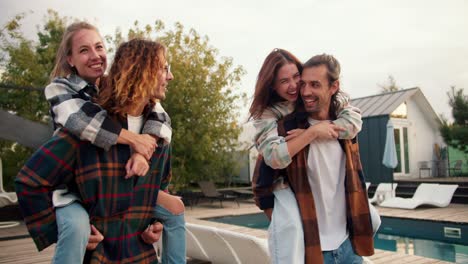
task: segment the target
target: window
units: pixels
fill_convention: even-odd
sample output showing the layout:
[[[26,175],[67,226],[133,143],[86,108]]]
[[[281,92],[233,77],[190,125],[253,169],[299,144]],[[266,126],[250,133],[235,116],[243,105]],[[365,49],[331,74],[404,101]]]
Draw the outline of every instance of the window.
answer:
[[[410,173],[409,160],[409,151],[408,132],[408,128],[406,127],[396,127],[395,129],[394,127],[394,132],[395,146],[397,155],[398,163],[397,167],[394,169],[394,173],[399,174],[408,174]]]
[[[407,106],[406,102],[403,102],[396,110],[392,112],[391,117],[394,118],[399,118],[406,119],[407,117]]]

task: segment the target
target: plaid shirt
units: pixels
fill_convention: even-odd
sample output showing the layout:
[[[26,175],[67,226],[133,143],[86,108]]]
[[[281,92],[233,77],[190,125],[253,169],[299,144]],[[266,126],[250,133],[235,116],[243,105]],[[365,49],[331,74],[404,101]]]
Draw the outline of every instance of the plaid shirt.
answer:
[[[257,161],[253,182],[253,188],[257,205],[262,209],[273,208],[273,181],[284,175],[288,177],[289,185],[295,194],[299,208],[303,225],[305,249],[305,263],[323,263],[323,257],[320,244],[317,219],[314,200],[308,180],[307,171],[307,164],[308,146],[293,157],[290,165],[284,170],[274,170],[266,165],[261,156]],[[344,150],[346,157],[346,173],[345,178],[347,227],[354,250],[358,255],[365,256],[374,254],[372,223],[370,216],[364,177],[362,171],[359,153],[359,148],[357,142],[350,140],[339,140],[340,143]],[[278,124],[278,131],[279,135],[286,135],[286,131],[297,128],[307,128],[309,125],[307,121],[307,114],[303,113],[294,113],[281,120]]]
[[[127,180],[123,178],[126,173],[125,165],[130,156],[130,148],[126,145],[119,144],[112,147],[107,151],[93,145],[87,141],[82,141],[61,128],[50,140],[37,150],[20,171],[15,180],[18,199],[28,230],[38,249],[42,250],[57,240],[57,226],[51,198],[52,191],[62,184],[67,184],[69,190],[76,193],[82,198],[83,204],[90,216],[90,221],[103,234],[104,239],[91,254],[91,262],[102,263],[122,262],[127,263],[157,263],[154,247],[142,241],[140,235],[152,221],[159,189],[166,189],[171,177],[170,154],[170,145],[159,145],[152,157],[150,172],[144,177],[134,177]]]
[[[80,139],[89,141],[97,146],[108,150],[111,146],[116,144],[119,135],[122,128],[121,125],[110,118],[105,110],[90,100],[100,91],[96,86],[88,83],[76,74],[72,74],[65,78],[55,78],[45,89],[45,96],[51,106],[51,115],[55,123],[55,127],[65,127],[73,134],[80,137]],[[159,102],[154,107],[145,124],[142,133],[154,135],[164,139],[166,143],[170,143],[172,134],[171,123],[170,118]]]
[[[256,146],[259,152],[264,158],[265,163],[275,169],[281,169],[287,167],[291,162],[291,158],[287,147],[287,143],[284,138],[278,135],[277,128],[277,121],[294,111],[295,103],[285,102],[280,102],[266,109],[265,110],[260,118],[254,120],[253,124],[256,130],[254,138]],[[337,112],[337,119],[333,121],[337,126],[347,129],[344,131],[339,131],[339,139],[351,139],[357,136],[362,127],[361,110],[347,103],[347,97],[341,95],[339,98],[342,106]]]

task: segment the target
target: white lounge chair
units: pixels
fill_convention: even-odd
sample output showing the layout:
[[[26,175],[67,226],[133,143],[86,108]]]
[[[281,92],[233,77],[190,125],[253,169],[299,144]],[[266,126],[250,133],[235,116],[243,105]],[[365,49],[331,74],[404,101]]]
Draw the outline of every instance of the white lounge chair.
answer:
[[[210,262],[214,264],[239,264],[241,263],[233,249],[228,242],[221,237],[218,233],[216,228],[205,226],[187,223],[186,228],[187,231],[192,233],[199,244],[204,251]],[[187,256],[193,258],[197,258],[194,256],[190,256],[187,249]]]
[[[412,198],[405,198],[397,197],[388,199],[383,202],[379,205],[383,207],[388,207],[406,209],[414,209],[419,206],[424,205],[429,205],[437,207],[445,207],[449,205],[455,191],[458,187],[458,185],[451,185],[433,184],[421,183],[417,188]]]
[[[193,259],[205,261],[209,261],[209,258],[202,246],[198,240],[195,236],[189,229],[188,227],[187,227],[186,232],[186,243],[187,257],[189,257]],[[188,226],[192,225],[187,223],[187,225]]]
[[[384,198],[388,198],[389,195],[391,195],[391,197],[395,197],[395,191],[398,185],[397,183],[379,183],[372,198],[369,198],[369,202],[372,204],[376,203],[378,200],[378,195],[382,195],[387,196]]]
[[[368,190],[371,184],[371,182],[365,182],[366,186],[366,190]]]
[[[224,240],[228,242],[236,254],[241,264],[267,264],[271,263],[268,250],[268,244],[266,239],[262,239],[249,235],[239,233],[222,229],[218,229],[217,232]]]
[[[1,157],[0,160],[0,208],[10,205],[13,205],[18,203],[18,199],[16,193],[14,192],[7,192],[4,190],[3,183],[3,167]],[[20,224],[18,221],[9,221],[5,222],[0,222],[0,228],[5,228],[12,227],[16,226]]]

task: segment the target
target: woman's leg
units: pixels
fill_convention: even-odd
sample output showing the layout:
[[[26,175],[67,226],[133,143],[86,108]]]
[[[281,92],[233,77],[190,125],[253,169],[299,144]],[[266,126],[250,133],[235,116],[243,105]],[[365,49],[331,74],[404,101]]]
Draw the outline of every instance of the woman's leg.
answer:
[[[269,239],[268,239],[271,262],[275,264],[290,263],[304,263],[305,250],[304,249],[304,241],[302,223],[298,206],[294,195],[290,188],[274,191],[274,206],[272,216],[272,220],[268,229]]]
[[[74,202],[70,204],[62,207],[56,207],[56,217],[58,229],[58,239],[52,263],[60,264],[65,263],[83,263],[84,256],[86,251],[86,248],[90,234],[89,215],[79,202]]]
[[[161,260],[162,264],[175,264],[186,263],[186,245],[185,226],[184,211],[185,209],[183,203],[180,198],[171,195],[161,191],[159,191],[156,208],[155,209],[155,218],[161,221],[164,227],[163,229],[162,246],[162,256]]]

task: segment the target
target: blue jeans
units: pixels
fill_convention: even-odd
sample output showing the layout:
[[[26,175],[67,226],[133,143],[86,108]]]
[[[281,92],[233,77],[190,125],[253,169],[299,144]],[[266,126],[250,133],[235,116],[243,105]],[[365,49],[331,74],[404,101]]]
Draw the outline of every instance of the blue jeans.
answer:
[[[324,259],[324,264],[361,264],[363,261],[362,257],[355,254],[351,243],[349,239],[349,238],[342,243],[338,249],[329,251],[322,251],[322,252]]]
[[[182,213],[177,215],[173,214],[169,211],[160,205],[156,205],[155,209],[155,213],[154,217],[163,224],[162,249],[162,255],[161,260],[162,264],[179,264],[186,263],[186,239],[185,230],[186,232],[184,214]]]
[[[83,263],[85,253],[90,233],[89,215],[79,202],[74,202],[63,207],[56,207],[56,218],[58,230],[58,234],[57,243],[54,256],[51,263],[63,264],[61,263]]]
[[[90,234],[89,215],[80,203],[74,202],[63,207],[56,207],[56,215],[58,230],[58,239],[52,263],[62,264],[63,263],[83,263],[85,253]],[[162,264],[173,264],[186,263],[186,252],[185,225],[184,214],[174,215],[166,209],[156,204],[155,211],[155,216],[163,225],[163,243]]]

